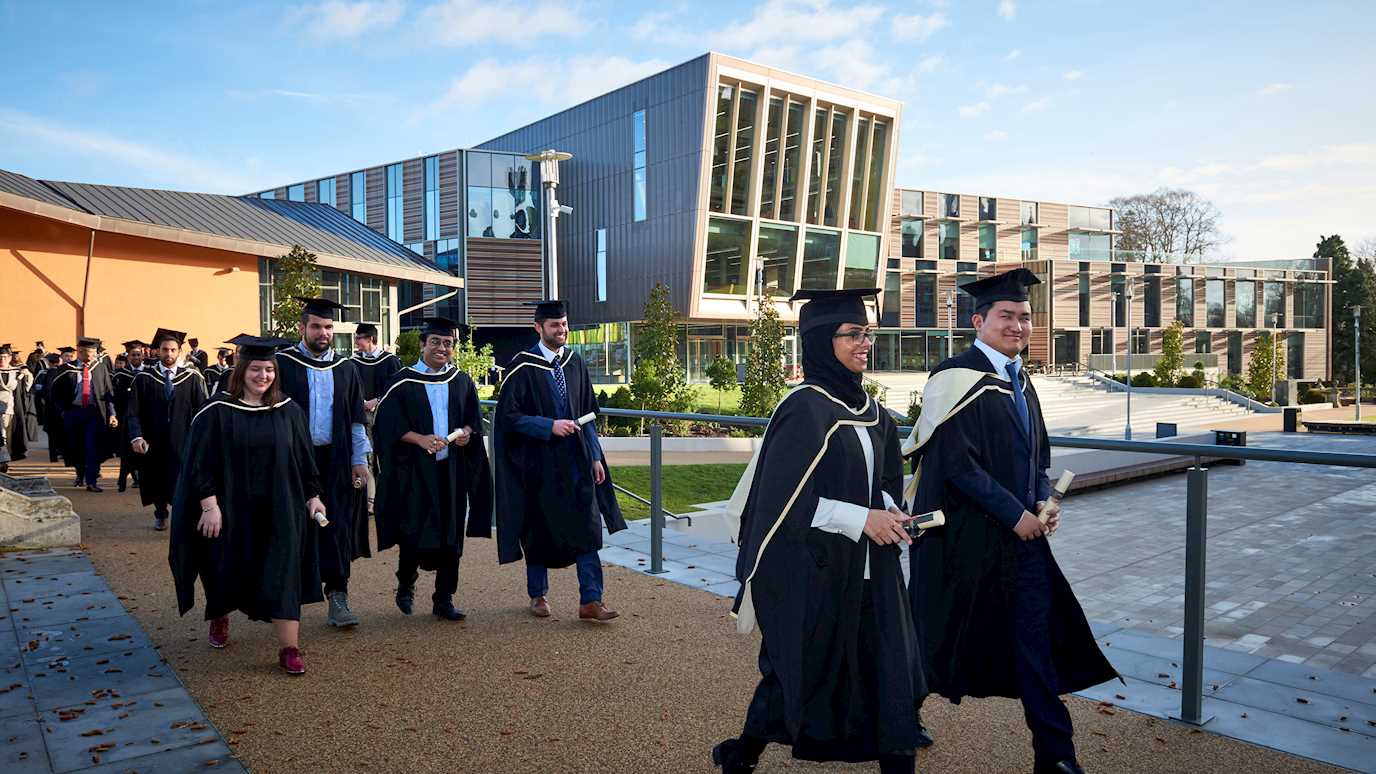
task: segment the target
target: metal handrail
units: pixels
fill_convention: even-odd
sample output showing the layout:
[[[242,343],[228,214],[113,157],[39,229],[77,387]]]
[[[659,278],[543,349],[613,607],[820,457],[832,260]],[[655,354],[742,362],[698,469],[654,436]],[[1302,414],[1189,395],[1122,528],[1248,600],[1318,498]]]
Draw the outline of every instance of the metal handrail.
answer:
[[[634,492],[618,484],[613,483],[613,488],[617,491],[630,497],[640,503],[648,507],[654,505],[651,501],[642,497]],[[662,509],[663,513],[677,520],[685,520],[690,527],[693,524],[691,516],[675,514],[666,509]]]

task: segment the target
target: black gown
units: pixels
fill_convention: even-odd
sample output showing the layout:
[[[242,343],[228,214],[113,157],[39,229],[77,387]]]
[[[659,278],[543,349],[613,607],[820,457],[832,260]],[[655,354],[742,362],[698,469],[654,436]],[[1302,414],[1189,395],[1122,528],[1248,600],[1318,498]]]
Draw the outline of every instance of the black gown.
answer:
[[[121,476],[128,471],[138,471],[140,464],[139,455],[133,452],[130,443],[128,414],[128,399],[134,380],[143,369],[134,369],[126,366],[117,370],[113,376],[116,416],[120,419],[116,441],[116,451],[121,460]]]
[[[351,359],[356,365],[364,401],[381,397],[391,383],[396,373],[403,369],[400,359],[392,353],[384,352],[375,357],[370,358],[356,352]]]
[[[207,391],[209,395],[213,395],[220,391],[227,389],[228,385],[227,379],[233,369],[217,364],[205,368],[203,373],[207,386]]]
[[[301,605],[323,601],[314,545],[320,528],[308,517],[306,502],[321,493],[303,410],[289,399],[268,407],[251,407],[223,393],[208,401],[193,421],[171,515],[169,561],[176,587],[180,615],[195,606],[195,581],[200,578],[205,595],[205,620],[210,620],[237,610],[253,620],[300,620]],[[215,494],[222,516],[221,534],[212,540],[198,533],[202,498]]]
[[[42,405],[40,409],[41,423],[47,438],[50,462],[56,462],[62,459],[62,454],[65,443],[65,437],[62,412],[53,394],[53,388],[58,376],[71,367],[66,364],[59,364],[43,370],[35,380],[35,391]]]
[[[1048,627],[1058,693],[1081,691],[1119,676],[1100,650],[1077,599],[1051,553],[1050,540],[1023,541],[950,480],[973,473],[992,494],[987,502],[1007,498],[1009,513],[1031,504],[1017,502],[1015,493],[1032,490],[1031,501],[1044,499],[1050,488],[1044,473],[1050,462],[1050,448],[1035,389],[1029,379],[1024,390],[1031,422],[1032,455],[1006,453],[1027,443],[1009,395],[1009,381],[994,374],[988,358],[975,347],[937,366],[924,392],[923,425],[933,426],[913,456],[919,462],[913,513],[943,509],[946,526],[926,530],[913,547],[911,592],[926,677],[931,690],[957,703],[964,696],[1021,698],[1012,651],[1014,594],[1021,550],[1036,550],[1047,567],[1050,592]]]
[[[0,432],[8,446],[10,460],[16,462],[27,459],[29,444],[37,439],[39,415],[35,400],[34,393],[22,378],[24,373],[29,373],[27,367],[19,366],[0,371],[0,378],[13,383],[13,399],[11,424]]]
[[[883,509],[885,492],[897,503],[901,497],[903,472],[894,420],[873,401],[857,414],[818,386],[806,384],[787,395],[776,409],[757,456],[741,516],[737,576],[742,585],[733,609],[743,621],[755,620],[761,633],[761,680],[748,713],[744,732],[755,739],[791,745],[794,758],[823,761],[866,761],[888,754],[910,755],[919,742],[914,706],[926,693],[897,546],[884,546],[811,527],[821,497]],[[874,478],[867,481],[863,450],[855,426],[868,432],[874,454]],[[870,580],[863,579],[868,550]]]
[[[554,568],[571,566],[580,555],[601,549],[603,524],[611,534],[626,528],[613,487],[610,468],[603,462],[607,476],[602,485],[595,486],[592,475],[592,454],[584,431],[564,438],[536,439],[516,431],[514,426],[525,416],[575,419],[598,410],[591,380],[579,355],[565,347],[560,365],[564,372],[571,416],[556,406],[553,387],[549,384],[550,362],[537,352],[524,350],[513,359],[506,372],[494,419],[495,486],[499,563],[511,563],[525,557],[530,564]]]
[[[417,552],[423,570],[440,569],[443,554],[455,559],[463,554],[466,511],[468,537],[492,538],[492,499],[491,476],[483,435],[477,389],[466,373],[453,368],[441,373],[423,373],[409,367],[399,372],[377,408],[374,429],[375,449],[383,473],[379,479],[375,504],[379,551],[398,545]],[[463,447],[450,444],[447,459],[440,461],[419,446],[401,440],[408,431],[428,436],[436,431],[426,385],[443,385],[448,393],[447,432],[468,425],[473,431],[473,438]],[[445,509],[438,479],[442,474],[448,478],[449,503]]]
[[[60,455],[67,467],[80,471],[84,470],[85,456],[88,452],[81,438],[66,438],[64,415],[79,397],[77,393],[82,367],[79,361],[54,369],[56,373],[50,381],[48,390],[49,412],[58,429],[59,444],[57,452],[51,451],[52,434],[50,434],[50,456]],[[100,356],[90,368],[92,404],[98,408],[102,421],[108,421],[109,417],[114,416],[114,385],[112,375],[113,367],[108,357]],[[124,432],[122,427],[112,432],[102,432],[94,449],[89,450],[102,462],[114,455],[114,432]]]
[[[148,449],[139,462],[141,503],[145,506],[171,503],[181,467],[191,420],[207,400],[207,391],[203,376],[193,368],[179,367],[173,377],[173,391],[170,403],[165,396],[163,378],[157,368],[140,371],[133,380],[128,395],[125,409],[130,421],[127,427],[121,425],[120,434],[129,441],[140,436],[148,443]]]

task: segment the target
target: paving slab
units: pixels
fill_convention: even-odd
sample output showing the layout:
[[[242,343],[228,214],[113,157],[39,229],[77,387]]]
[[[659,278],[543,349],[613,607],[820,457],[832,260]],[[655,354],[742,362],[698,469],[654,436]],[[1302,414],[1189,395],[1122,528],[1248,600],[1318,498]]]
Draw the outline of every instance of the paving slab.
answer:
[[[48,774],[51,770],[39,720],[30,713],[24,716],[0,718],[0,769],[7,774]]]
[[[85,701],[103,692],[115,692],[122,698],[132,698],[155,691],[179,687],[179,683],[172,671],[161,659],[156,650],[147,647],[98,655],[89,655],[78,658],[61,660],[60,665],[54,668],[29,669],[36,705],[41,711]]]
[[[92,570],[89,559],[83,552],[73,549],[65,549],[42,552],[25,552],[0,554],[0,579],[7,583],[14,578],[24,579],[34,576],[51,576]]]
[[[41,598],[58,595],[72,596],[81,593],[108,589],[106,583],[92,569],[55,575],[37,575],[10,578],[0,585],[8,586],[14,597]]]
[[[115,616],[41,626],[30,625],[20,629],[18,640],[25,662],[32,667],[40,667],[59,660],[150,647],[151,643],[137,623],[128,615]]]
[[[218,773],[247,771],[235,757],[226,743],[218,740],[214,743],[166,750],[135,758],[126,759],[81,769],[81,774],[185,774],[191,772],[212,771]]]
[[[1278,684],[1317,692],[1369,705],[1376,705],[1376,680],[1363,677],[1272,660],[1249,672],[1249,677]]]
[[[1273,749],[1281,749],[1294,754],[1362,772],[1376,772],[1376,741],[1371,737],[1339,730],[1326,725],[1308,722],[1290,716],[1252,707],[1241,706],[1227,701],[1205,697],[1203,708],[1206,715],[1212,717],[1205,729]]]
[[[17,654],[0,661],[0,719],[20,715],[32,716],[34,712],[34,701],[26,670]]]
[[[111,697],[48,710],[42,713],[41,721],[54,772],[66,772],[84,769],[94,765],[136,758],[167,749],[222,743],[221,737],[188,694],[178,685],[172,689],[142,694],[136,697]]]
[[[1210,695],[1216,698],[1289,716],[1369,736],[1376,737],[1376,726],[1369,725],[1368,721],[1376,721],[1376,705],[1359,703],[1329,696],[1315,691],[1292,687],[1247,677],[1240,677]]]

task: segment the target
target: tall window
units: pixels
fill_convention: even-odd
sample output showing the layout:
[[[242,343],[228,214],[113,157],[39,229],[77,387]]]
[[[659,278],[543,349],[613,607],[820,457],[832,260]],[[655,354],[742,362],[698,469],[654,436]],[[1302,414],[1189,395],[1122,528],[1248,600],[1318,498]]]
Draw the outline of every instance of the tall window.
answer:
[[[932,273],[920,273],[915,276],[915,298],[916,326],[920,328],[932,328],[937,327],[937,275]]]
[[[288,187],[287,192],[288,201],[305,202],[305,184],[296,184]]]
[[[1225,324],[1224,279],[1206,279],[1206,327],[1213,328],[1223,328]]]
[[[901,276],[899,272],[886,272],[885,276],[879,322],[881,327],[898,327],[901,323]]]
[[[905,217],[900,219],[901,253],[902,257],[921,258],[924,220],[918,218],[911,218]]]
[[[367,220],[366,205],[366,191],[365,174],[362,170],[351,174],[350,183],[351,216],[357,221],[366,224]]]
[[[1293,326],[1300,328],[1319,328],[1323,327],[1325,301],[1323,285],[1316,283],[1297,283],[1292,286],[1294,313]]]
[[[739,103],[736,117],[731,189],[731,204],[730,213],[738,215],[749,215],[747,196],[751,180],[751,173],[753,165],[753,145],[757,119],[757,93],[742,89],[739,94]]]
[[[959,223],[943,221],[939,223],[939,255],[941,259],[959,260]]]
[[[1090,324],[1090,275],[1086,268],[1082,266],[1078,276],[1078,325],[1087,328]]]
[[[1256,328],[1256,295],[1255,280],[1237,280],[1235,284],[1235,291],[1236,327],[1241,328]]]
[[[979,197],[979,220],[984,221],[992,221],[997,219],[996,200],[992,197]]]
[[[1286,368],[1288,379],[1304,379],[1304,343],[1305,333],[1292,332],[1285,335],[1286,351]]]
[[[1195,354],[1208,354],[1212,352],[1212,333],[1206,330],[1201,330],[1196,332],[1195,339]]]
[[[887,125],[876,119],[873,123],[871,146],[869,178],[868,184],[869,189],[866,199],[864,223],[864,229],[870,231],[879,231],[881,227],[879,220],[888,199],[888,192],[883,187],[888,138]]]
[[[763,281],[765,288],[774,295],[786,297],[791,295],[796,289],[794,273],[798,242],[798,227],[767,224],[761,224],[757,244],[757,256],[763,271]]]
[[[400,242],[404,239],[403,175],[401,163],[387,166],[386,194],[387,216],[387,234],[390,239]]]
[[[972,318],[975,306],[973,296],[961,290],[964,286],[979,279],[977,275],[957,275],[956,280],[956,288],[954,292],[955,302],[955,320],[950,324],[954,327],[972,327]],[[945,302],[949,297],[950,290],[947,299],[943,299],[943,322],[947,322],[949,315]]]
[[[265,191],[259,194],[259,199],[271,200],[275,199],[275,191]]]
[[[1286,321],[1284,303],[1284,284],[1280,282],[1268,282],[1263,283],[1264,308],[1265,318],[1263,322],[1263,327],[1278,328],[1286,328]]]
[[[1021,256],[1022,260],[1036,260],[1038,256],[1038,230],[1035,228],[1023,228],[1021,231]]]
[[[1144,315],[1143,324],[1150,328],[1161,327],[1161,280],[1159,276],[1145,276],[1142,281],[1143,285]]]
[[[979,261],[997,261],[996,237],[995,226],[991,224],[978,224]]]
[[[1177,278],[1176,316],[1184,326],[1190,327],[1194,325],[1194,278],[1186,276]]]
[[[866,177],[868,162],[868,149],[867,144],[869,140],[870,118],[862,116],[858,118],[856,125],[855,157],[852,166],[852,173],[850,203],[848,225],[850,229],[861,229],[863,222],[863,206],[864,197],[867,192]]]
[[[605,302],[607,298],[607,230],[599,227],[596,231],[595,251],[596,259],[596,297],[598,302]]]
[[[942,194],[942,203],[943,201],[942,214],[945,217],[956,218],[960,217],[960,199],[959,195],[953,194]]]
[[[1242,372],[1242,354],[1243,334],[1238,331],[1232,331],[1227,334],[1227,370],[1229,373],[1238,374]]]
[[[1039,210],[1037,202],[1024,201],[1020,203],[1020,223],[1026,225],[1034,225],[1038,224]]]
[[[811,228],[805,233],[803,251],[803,266],[800,286],[804,288],[835,289],[839,266],[840,232]]]
[[[317,199],[320,203],[335,207],[337,203],[336,196],[336,180],[333,178],[319,180],[317,184]]]
[[[439,187],[438,156],[431,156],[424,159],[424,181],[425,187],[424,206],[425,240],[437,240],[439,236]]]
[[[779,181],[780,146],[784,129],[784,120],[785,98],[780,96],[772,96],[769,102],[766,115],[766,132],[763,153],[763,165],[760,194],[760,217],[773,219],[777,217],[776,187]]]
[[[725,212],[729,163],[731,151],[731,130],[734,113],[736,89],[733,85],[721,84],[718,88],[714,133],[709,210],[716,212]]]
[[[746,221],[714,217],[709,219],[703,292],[724,294],[743,295],[746,289],[743,274],[744,259],[748,252],[748,244],[751,223]],[[826,287],[834,287],[834,273],[832,283]]]
[[[823,223],[828,226],[836,226],[841,223],[842,183],[841,175],[844,165],[844,150],[848,128],[849,115],[839,110],[833,110],[831,117],[831,135],[827,153],[828,161],[826,178],[827,182]]]
[[[1125,274],[1118,273],[1111,276],[1110,284],[1111,296],[1113,303],[1113,316],[1112,325],[1116,327],[1126,325],[1127,302],[1125,288]]]
[[[801,136],[806,116],[804,106],[798,101],[789,101],[787,111],[787,120],[784,132],[784,141],[780,189],[778,219],[796,221],[798,213],[797,203],[801,169]]]
[[[637,110],[633,115],[633,140],[634,144],[633,159],[633,187],[634,191],[633,216],[634,221],[644,221],[647,216],[647,180],[646,173],[647,163],[646,140],[646,123],[645,110]]]

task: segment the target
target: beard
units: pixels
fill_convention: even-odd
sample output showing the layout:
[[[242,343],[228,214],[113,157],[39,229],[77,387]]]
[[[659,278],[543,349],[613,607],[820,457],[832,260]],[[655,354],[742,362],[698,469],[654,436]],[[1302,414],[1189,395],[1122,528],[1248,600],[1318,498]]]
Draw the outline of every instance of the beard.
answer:
[[[330,347],[330,342],[328,339],[322,342],[319,342],[315,340],[306,340],[305,342],[307,349],[311,351],[313,354],[318,355],[325,353]]]

